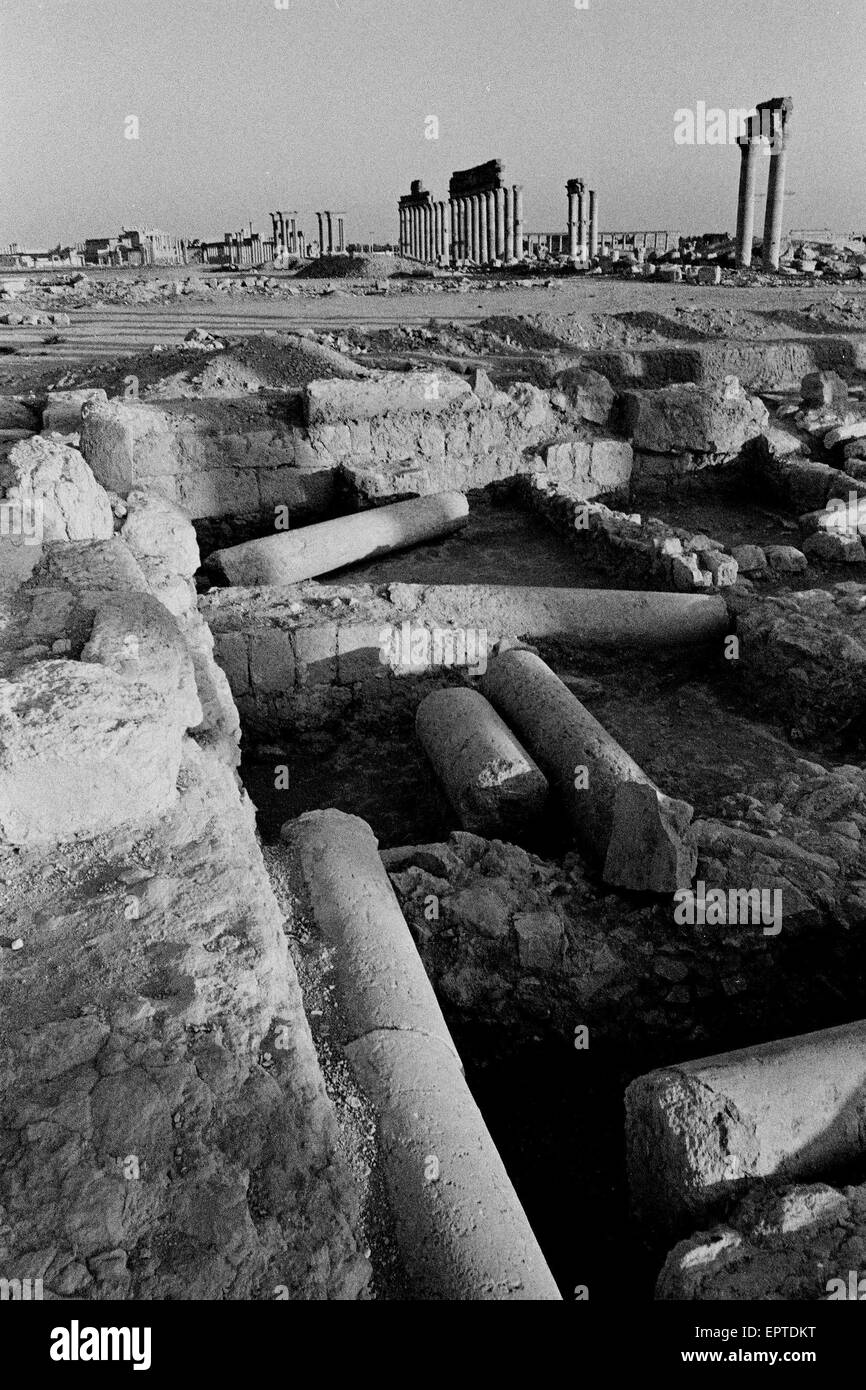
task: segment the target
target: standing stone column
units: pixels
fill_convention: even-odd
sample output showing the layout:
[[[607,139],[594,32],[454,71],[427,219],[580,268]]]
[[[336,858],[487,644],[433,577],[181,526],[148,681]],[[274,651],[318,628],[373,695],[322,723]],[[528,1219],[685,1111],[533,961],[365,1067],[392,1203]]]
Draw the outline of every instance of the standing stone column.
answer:
[[[429,263],[433,258],[433,241],[432,208],[428,202],[423,209],[424,243],[424,260]]]
[[[570,183],[566,185],[568,197],[568,254],[570,259],[576,260],[578,251],[578,194]]]
[[[324,253],[324,227],[323,214],[317,211],[316,215],[318,223],[319,257],[321,257]]]
[[[485,192],[478,195],[478,230],[479,234],[478,257],[479,264],[486,263],[487,257],[488,224],[487,213],[487,200]]]
[[[587,192],[584,185],[581,185],[578,201],[579,234],[578,239],[580,260],[585,262],[588,258],[588,203]]]
[[[461,253],[460,208],[459,200],[453,197],[449,199],[451,239],[451,253],[453,261],[459,261]]]
[[[486,195],[486,217],[487,227],[486,260],[491,265],[496,258],[496,201],[494,191],[490,189]]]
[[[441,204],[442,226],[442,253],[445,260],[450,264],[452,253],[451,245],[452,239],[451,212],[451,201],[443,201]]]
[[[462,199],[464,236],[463,247],[463,259],[465,263],[471,260],[472,213],[471,199],[467,196]]]
[[[298,231],[298,253],[301,259],[305,259],[307,255],[307,251],[305,237],[303,231]]]
[[[412,210],[413,232],[413,258],[417,260],[421,259],[421,212],[420,207],[416,206]]]
[[[523,186],[514,184],[513,188],[514,202],[513,222],[514,228],[514,256],[519,260],[523,260]]]
[[[599,223],[597,195],[595,190],[589,190],[589,255],[592,260],[599,255]]]
[[[495,240],[496,260],[505,261],[505,229],[504,208],[505,190],[500,187],[495,192]]]
[[[470,249],[470,257],[475,264],[479,264],[480,254],[480,200],[478,195],[472,195],[470,200],[471,218]]]
[[[444,210],[444,206],[441,201],[437,201],[434,205],[434,213],[436,232],[436,244],[435,249],[437,262],[442,259],[443,254],[444,232],[444,218],[443,214]]]
[[[327,226],[327,252],[330,257],[333,253],[333,230],[332,215],[330,211],[326,210],[325,215]]]
[[[506,264],[510,264],[515,260],[514,249],[513,193],[511,186],[504,189],[504,235],[505,239],[504,252]]]
[[[784,216],[784,206],[788,141],[788,133],[783,127],[778,133],[771,153],[763,247],[763,265],[765,270],[777,270],[779,267]]]
[[[760,145],[759,140],[753,138],[752,121],[748,120],[747,133],[737,138],[741,159],[738,200],[736,243],[736,263],[738,267],[748,268],[752,261],[754,236],[756,187]]]

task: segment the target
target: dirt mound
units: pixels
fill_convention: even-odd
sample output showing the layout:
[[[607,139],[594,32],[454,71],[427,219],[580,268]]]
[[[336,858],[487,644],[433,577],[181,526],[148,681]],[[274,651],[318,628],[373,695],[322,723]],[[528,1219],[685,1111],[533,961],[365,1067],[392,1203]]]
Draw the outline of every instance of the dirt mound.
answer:
[[[136,376],[140,396],[149,400],[222,396],[233,397],[261,391],[282,391],[304,386],[311,381],[342,375],[338,369],[300,347],[291,335],[265,333],[227,343],[225,348],[203,356],[202,351],[180,347],[116,357],[112,362],[98,361],[68,372],[53,385],[66,389],[103,384],[110,396],[123,394],[127,376]]]
[[[414,263],[406,261],[396,256],[381,253],[370,255],[356,255],[324,256],[305,265],[294,278],[299,279],[318,279],[361,278],[374,279],[387,278],[394,275],[411,273],[415,267]]]

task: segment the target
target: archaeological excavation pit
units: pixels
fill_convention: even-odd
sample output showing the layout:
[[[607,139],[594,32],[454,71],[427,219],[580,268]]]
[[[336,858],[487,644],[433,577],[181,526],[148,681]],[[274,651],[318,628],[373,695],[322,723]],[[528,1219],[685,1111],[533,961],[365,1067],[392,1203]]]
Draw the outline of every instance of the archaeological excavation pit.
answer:
[[[625,1257],[635,1299],[821,1298],[827,1255],[841,1266],[864,1172],[860,1056],[866,887],[862,668],[866,658],[866,557],[860,533],[865,389],[857,352],[783,337],[763,379],[736,339],[704,349],[623,345],[621,318],[610,315],[584,350],[571,320],[428,327],[417,355],[378,332],[251,339],[210,354],[208,375],[180,362],[135,398],[94,386],[52,393],[5,453],[4,505],[21,516],[4,558],[2,886],[10,1016],[25,1020],[25,989],[42,991],[41,1021],[23,1029],[22,1057],[47,1049],[37,1084],[21,1069],[21,1103],[69,1109],[86,1134],[75,1157],[101,1186],[97,1219],[84,1181],[71,1202],[82,1259],[55,1253],[41,1276],[67,1295],[245,1297],[348,1298],[617,1300]],[[151,1234],[140,1235],[134,1210],[109,1229],[124,1257],[105,1258],[103,1220],[131,1157],[152,1188]],[[25,1252],[47,1245],[60,1217],[47,1184],[18,1240]],[[25,544],[27,486],[43,499],[47,531],[41,546]],[[290,1135],[301,1129],[317,1148],[295,1195]],[[30,952],[38,940],[54,969],[37,980]],[[23,1175],[39,1162],[35,1138],[14,1160]],[[44,859],[53,844],[69,887],[60,888]],[[309,1244],[325,1240],[331,1263],[316,1262]],[[59,1093],[71,1065],[77,1090]]]

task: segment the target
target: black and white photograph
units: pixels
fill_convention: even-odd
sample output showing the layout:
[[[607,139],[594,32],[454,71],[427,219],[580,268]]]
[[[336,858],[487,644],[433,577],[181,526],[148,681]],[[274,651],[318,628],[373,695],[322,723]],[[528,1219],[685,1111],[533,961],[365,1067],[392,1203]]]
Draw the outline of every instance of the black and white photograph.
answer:
[[[866,1299],[866,15],[860,0],[213,0],[0,0],[0,1325],[30,1373],[205,1373],[196,1337],[220,1367],[237,1330],[250,1370],[273,1338],[316,1337],[328,1357],[351,1351],[342,1315],[291,1309],[291,1303],[551,1303],[564,1347],[599,1354],[608,1371],[729,1363],[828,1368],[854,1318],[816,1305]],[[357,1334],[410,1335],[405,1306]],[[442,1327],[419,1344],[422,1362],[457,1346]],[[502,1326],[489,1339],[509,1365]]]

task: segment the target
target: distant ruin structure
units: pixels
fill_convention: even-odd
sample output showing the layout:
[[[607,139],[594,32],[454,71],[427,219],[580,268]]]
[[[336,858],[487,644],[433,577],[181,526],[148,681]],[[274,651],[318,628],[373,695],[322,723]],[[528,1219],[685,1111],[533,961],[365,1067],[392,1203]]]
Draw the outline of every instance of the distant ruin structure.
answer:
[[[738,137],[741,159],[736,240],[736,264],[746,269],[752,264],[758,160],[762,151],[769,153],[770,160],[763,242],[763,269],[778,270],[781,250],[787,158],[793,102],[790,97],[772,99],[757,105],[756,114],[747,120],[745,132]]]
[[[278,258],[283,255],[303,258],[305,254],[305,242],[304,233],[299,229],[298,222],[299,213],[295,210],[291,212],[271,212],[271,216],[273,232],[274,258]]]
[[[469,265],[511,264],[523,257],[523,185],[505,183],[502,160],[492,160],[451,175],[448,201],[435,201],[419,180],[412,181],[409,193],[399,199],[399,246],[401,255],[426,263]]]

